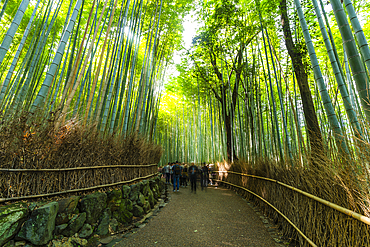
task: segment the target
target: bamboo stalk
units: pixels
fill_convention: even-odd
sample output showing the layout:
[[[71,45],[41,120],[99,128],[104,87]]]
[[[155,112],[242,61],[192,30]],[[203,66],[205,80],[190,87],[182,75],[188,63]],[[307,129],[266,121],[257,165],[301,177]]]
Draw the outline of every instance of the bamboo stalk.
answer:
[[[243,187],[224,181],[220,180],[216,180],[217,182],[221,182],[244,190],[252,194],[257,197],[261,200],[267,204],[283,217],[303,238],[304,238],[311,246],[316,247],[318,246],[306,236],[298,227],[294,225],[294,223],[289,220],[286,216],[271,204],[263,198],[255,193]]]
[[[14,169],[0,168],[0,172],[58,172],[67,171],[86,170],[98,169],[107,168],[137,168],[148,167],[157,166],[157,164],[151,164],[147,165],[119,165],[103,166],[83,167],[64,168],[56,169]]]
[[[345,208],[338,205],[330,202],[318,197],[306,192],[289,185],[286,184],[273,179],[258,176],[229,171],[213,171],[215,172],[224,173],[228,173],[255,178],[268,181],[273,182],[290,189],[299,193],[318,202],[349,216],[368,225],[370,225],[370,218]]]
[[[150,178],[155,176],[159,173],[155,173],[150,175],[142,177],[139,177],[131,180],[102,185],[96,186],[80,189],[67,190],[65,191],[57,192],[46,194],[27,196],[22,197],[4,198],[0,198],[0,203],[12,201],[16,201],[33,199],[45,197],[55,196],[69,193],[73,193],[86,191],[116,186],[125,184],[132,183],[138,180],[142,180]]]

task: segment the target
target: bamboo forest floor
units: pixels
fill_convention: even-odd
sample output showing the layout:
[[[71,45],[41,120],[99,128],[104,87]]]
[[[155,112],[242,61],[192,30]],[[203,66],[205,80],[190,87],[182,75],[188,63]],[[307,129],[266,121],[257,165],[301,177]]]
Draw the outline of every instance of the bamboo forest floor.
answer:
[[[242,246],[275,247],[287,246],[288,243],[284,243],[274,225],[255,208],[244,199],[239,196],[233,191],[220,187],[209,187],[203,191],[197,186],[197,194],[191,193],[190,186],[184,188],[180,188],[180,192],[172,192],[172,186],[168,184],[168,188],[170,200],[167,204],[144,224],[136,228],[126,235],[120,240],[114,244],[110,243],[110,246],[120,247],[127,246]]]

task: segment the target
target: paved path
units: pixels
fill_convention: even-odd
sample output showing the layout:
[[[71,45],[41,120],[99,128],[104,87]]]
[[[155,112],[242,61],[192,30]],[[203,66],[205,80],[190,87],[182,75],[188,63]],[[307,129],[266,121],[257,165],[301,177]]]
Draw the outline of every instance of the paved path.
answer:
[[[203,191],[198,188],[197,194],[191,193],[190,188],[180,188],[180,192],[173,192],[169,185],[170,202],[153,218],[148,223],[145,227],[139,229],[128,237],[115,245],[115,247],[132,246],[244,246],[273,247],[277,246],[259,217],[247,203],[232,191],[222,188],[210,187]]]

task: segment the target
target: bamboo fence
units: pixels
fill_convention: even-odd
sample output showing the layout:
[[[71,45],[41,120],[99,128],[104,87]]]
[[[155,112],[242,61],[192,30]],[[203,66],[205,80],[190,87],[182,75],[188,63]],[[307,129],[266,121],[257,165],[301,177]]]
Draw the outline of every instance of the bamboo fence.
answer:
[[[317,245],[310,240],[292,221],[291,222],[287,216],[286,216],[279,210],[266,200],[262,197],[255,193],[245,188],[228,182],[220,180],[215,180],[218,182],[224,183],[224,184],[241,189],[255,196],[271,207],[273,209],[285,219],[301,236],[313,247],[317,247]]]
[[[81,167],[77,167],[54,169],[14,169],[0,168],[0,203],[2,202],[26,199],[32,199],[47,196],[54,196],[69,193],[79,192],[115,186],[136,181],[137,179],[148,178],[157,174],[157,164],[141,165],[119,165],[103,166]]]
[[[299,241],[301,246],[369,246],[370,242],[370,218],[339,205],[274,179],[254,175],[231,171],[215,171],[218,175],[218,181],[236,190],[244,197],[250,200],[254,200],[257,196],[263,203],[256,201],[267,215],[280,225],[284,235],[289,238]],[[332,197],[345,204],[348,200],[341,190],[333,186]]]

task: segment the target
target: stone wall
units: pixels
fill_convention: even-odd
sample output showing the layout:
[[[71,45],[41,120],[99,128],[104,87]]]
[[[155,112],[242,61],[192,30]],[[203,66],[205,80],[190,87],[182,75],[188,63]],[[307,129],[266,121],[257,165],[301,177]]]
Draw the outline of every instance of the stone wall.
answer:
[[[91,239],[101,236],[105,236],[121,230],[133,223],[152,210],[161,196],[162,191],[164,187],[159,177],[155,177],[129,186],[125,185],[118,189],[111,190],[105,193],[97,192],[82,197],[78,196],[73,196],[56,201],[50,202],[40,202],[28,204],[24,203],[16,203],[4,206],[0,206],[0,246],[83,246],[88,244]]]

